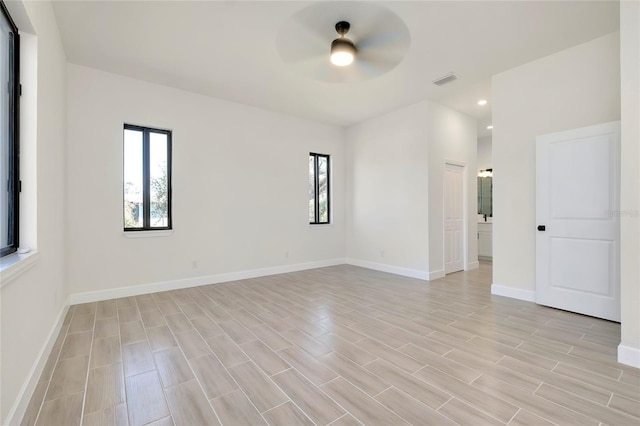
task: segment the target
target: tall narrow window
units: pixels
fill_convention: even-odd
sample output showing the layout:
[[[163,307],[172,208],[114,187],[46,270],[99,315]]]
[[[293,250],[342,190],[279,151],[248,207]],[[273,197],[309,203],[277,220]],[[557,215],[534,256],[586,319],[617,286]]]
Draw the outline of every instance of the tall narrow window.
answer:
[[[124,129],[124,225],[125,231],[154,230],[167,230],[171,228],[171,131],[155,129],[125,124]]]
[[[329,155],[310,153],[309,156],[309,224],[330,224],[330,159]]]
[[[17,28],[13,22],[3,2],[0,2],[0,89],[0,143],[0,257],[13,253],[18,249],[19,239],[19,194],[20,190],[19,169],[19,50],[19,37]]]

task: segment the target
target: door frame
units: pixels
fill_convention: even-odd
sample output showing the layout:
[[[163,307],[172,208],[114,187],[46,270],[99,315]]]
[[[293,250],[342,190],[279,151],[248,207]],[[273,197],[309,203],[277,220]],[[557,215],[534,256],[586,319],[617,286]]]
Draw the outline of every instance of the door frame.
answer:
[[[469,189],[468,180],[468,163],[461,161],[445,159],[443,163],[442,186],[442,216],[441,227],[440,227],[442,235],[442,261],[441,268],[443,276],[446,276],[445,270],[446,260],[445,256],[446,250],[446,240],[444,236],[445,232],[445,182],[444,175],[446,172],[447,165],[457,166],[462,168],[462,214],[463,218],[462,235],[462,246],[463,270],[466,271],[473,268],[469,268],[468,250],[469,246],[468,241],[469,227],[468,214],[469,210],[468,201],[468,193]]]
[[[540,230],[536,232],[535,243],[535,285],[534,300],[536,304],[552,307],[612,321],[620,322],[621,284],[621,235],[620,230],[621,220],[620,216],[621,176],[620,172],[621,162],[621,133],[620,120],[544,134],[536,136],[535,145],[535,154],[536,158],[535,173],[536,194],[535,213],[536,225],[550,225],[552,217],[541,217],[539,179],[541,175],[549,174],[549,164],[540,162],[542,142],[554,137],[570,135],[576,140],[585,138],[610,134],[615,135],[613,144],[612,167],[613,188],[610,188],[611,208],[608,215],[615,219],[615,232],[616,238],[614,242],[614,285],[617,281],[616,296],[618,300],[618,312],[613,316],[609,317],[600,310],[582,311],[575,303],[563,304],[549,303],[549,298],[540,296],[541,277],[540,266],[541,259],[546,256],[544,251],[545,246],[541,240]]]

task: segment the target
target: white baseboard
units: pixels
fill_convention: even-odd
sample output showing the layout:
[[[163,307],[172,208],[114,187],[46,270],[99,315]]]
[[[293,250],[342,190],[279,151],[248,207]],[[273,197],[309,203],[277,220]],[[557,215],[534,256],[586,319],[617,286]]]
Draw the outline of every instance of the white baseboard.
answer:
[[[637,368],[640,368],[640,349],[627,346],[620,344],[618,347],[618,362],[627,365]]]
[[[419,279],[428,280],[430,275],[427,272],[423,271],[406,268],[398,267],[390,265],[372,262],[356,259],[351,259],[349,258],[345,260],[346,264],[362,267],[375,270],[394,274]]]
[[[496,284],[492,284],[491,289],[492,294],[526,301],[535,302],[535,291],[526,290],[509,287],[504,286]]]
[[[20,424],[43,371],[49,356],[61,330],[66,315],[70,305],[70,299],[67,299],[64,305],[37,356],[18,394],[14,403],[6,417],[0,420],[3,424],[9,425]]]
[[[189,278],[130,286],[104,290],[70,294],[70,301],[71,305],[107,300],[124,297],[134,296],[158,292],[226,282],[305,270],[338,265],[346,263],[344,259],[330,259],[320,261],[280,266],[235,272]]]
[[[465,271],[471,270],[478,269],[480,265],[479,262],[480,261],[476,261],[468,263],[465,269]]]
[[[445,277],[445,271],[441,269],[442,270],[430,271],[428,275],[428,280],[434,280]]]

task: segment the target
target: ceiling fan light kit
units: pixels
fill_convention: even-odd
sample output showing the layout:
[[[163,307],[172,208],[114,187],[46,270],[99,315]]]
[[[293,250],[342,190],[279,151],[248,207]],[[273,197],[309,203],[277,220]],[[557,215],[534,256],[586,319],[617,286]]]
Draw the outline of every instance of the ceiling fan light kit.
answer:
[[[350,30],[350,24],[345,21],[340,21],[334,26],[340,37],[334,40],[331,45],[331,54],[330,59],[332,64],[341,67],[350,65],[354,60],[356,52],[356,48],[354,44],[351,40],[344,37],[344,35]]]

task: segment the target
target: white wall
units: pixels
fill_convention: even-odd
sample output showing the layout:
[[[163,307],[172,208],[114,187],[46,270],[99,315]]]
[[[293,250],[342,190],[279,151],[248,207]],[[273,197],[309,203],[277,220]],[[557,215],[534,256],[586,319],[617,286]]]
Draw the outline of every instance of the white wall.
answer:
[[[500,219],[493,224],[493,274],[494,284],[510,294],[531,298],[535,289],[535,137],[542,134],[571,129],[620,119],[619,33],[608,35],[504,72],[493,77],[492,87],[493,149],[494,177],[493,181],[494,215]]]
[[[442,196],[444,160],[453,160],[467,164],[471,170],[475,170],[476,144],[477,133],[475,120],[436,103],[425,101],[351,127],[347,129],[347,198],[348,202],[347,255],[350,262],[374,268],[421,278],[428,278],[443,269],[442,257],[443,225]],[[475,213],[469,225],[474,241],[469,247],[468,259],[477,261],[475,241]],[[475,208],[475,172],[471,172],[473,183],[469,196],[471,213]]]
[[[345,258],[345,238],[344,147],[342,129],[149,83],[74,65],[68,65],[68,214],[69,286],[72,294],[264,268]],[[173,234],[167,237],[130,239],[123,236],[122,203],[123,123],[171,129],[173,133]],[[308,223],[308,155],[310,151],[330,154],[332,159],[332,193],[333,225],[313,229]],[[192,269],[192,261],[198,261],[199,268]]]
[[[622,158],[621,165],[621,225],[621,314],[622,321],[621,334],[621,342],[619,350],[619,361],[640,368],[640,295],[640,172],[638,166],[640,162],[640,4],[636,1],[622,1],[620,7],[621,77],[621,145]]]
[[[39,376],[36,363],[60,315],[64,312],[66,295],[65,280],[65,149],[66,127],[66,60],[50,2],[25,2],[24,6],[16,2],[9,2],[8,6],[21,30],[30,31],[31,25],[37,34],[37,40],[26,33],[23,37],[23,48],[31,49],[27,55],[23,55],[22,70],[23,95],[22,99],[23,125],[22,144],[22,163],[25,167],[23,178],[21,226],[22,241],[40,252],[36,265],[1,288],[1,342],[0,365],[1,383],[0,422],[4,424],[16,424],[20,419],[31,392]]]
[[[365,122],[347,129],[347,170],[348,200],[347,255],[349,259],[373,263],[381,270],[381,265],[400,269],[396,272],[426,278],[429,269],[428,256],[428,155],[427,132],[425,122],[428,106],[425,101]]]
[[[477,170],[484,170],[493,167],[492,152],[492,136],[486,136],[484,137],[478,138],[477,149]]]

